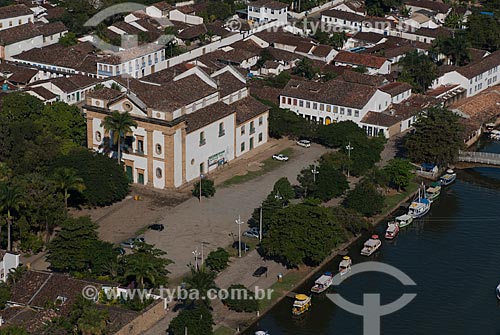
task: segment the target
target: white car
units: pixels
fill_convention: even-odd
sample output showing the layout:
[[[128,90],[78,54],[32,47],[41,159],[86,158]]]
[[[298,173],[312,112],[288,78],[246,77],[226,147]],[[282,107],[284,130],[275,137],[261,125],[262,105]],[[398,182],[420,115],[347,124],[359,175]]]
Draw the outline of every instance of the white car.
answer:
[[[311,142],[308,140],[300,140],[296,142],[297,144],[298,145],[303,147],[308,148],[311,146]]]
[[[274,159],[280,161],[288,161],[289,157],[282,154],[276,154],[271,157]]]

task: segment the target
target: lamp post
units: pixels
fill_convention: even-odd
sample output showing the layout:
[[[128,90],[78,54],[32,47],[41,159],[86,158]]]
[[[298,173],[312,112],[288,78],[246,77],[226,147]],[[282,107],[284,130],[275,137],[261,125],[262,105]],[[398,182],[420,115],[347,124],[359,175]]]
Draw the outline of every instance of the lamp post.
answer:
[[[202,181],[204,177],[204,174],[202,173],[200,173],[199,189],[199,202],[201,202],[202,192]]]
[[[199,253],[198,248],[197,248],[191,253],[194,255],[195,261],[195,266],[197,271],[199,270],[198,259],[200,255],[200,251]]]
[[[240,216],[238,216],[238,220],[235,220],[235,221],[238,226],[238,257],[241,258],[241,225],[243,222],[241,220]]]
[[[319,172],[316,167],[316,165],[313,165],[313,169],[311,171],[313,175],[313,180],[315,184],[316,182],[316,175],[320,173]]]
[[[349,179],[350,175],[350,165],[351,159],[350,161],[351,150],[355,149],[351,145],[349,140],[349,144],[346,146],[346,150],[348,150],[348,165],[347,176]]]
[[[262,241],[262,233],[263,217],[263,209],[262,205],[260,209],[259,226],[259,241]]]

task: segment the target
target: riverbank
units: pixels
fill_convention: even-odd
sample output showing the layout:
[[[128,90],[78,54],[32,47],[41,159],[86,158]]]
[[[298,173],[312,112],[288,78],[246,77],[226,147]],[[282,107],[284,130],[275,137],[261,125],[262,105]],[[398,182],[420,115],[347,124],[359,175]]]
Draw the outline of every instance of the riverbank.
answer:
[[[328,257],[315,267],[303,267],[297,270],[288,270],[281,282],[277,281],[267,288],[274,290],[270,300],[261,301],[261,309],[258,314],[252,314],[246,313],[242,316],[246,317],[245,320],[240,320],[239,326],[229,325],[225,325],[216,329],[215,335],[221,335],[232,334],[237,334],[239,330],[243,332],[257,323],[262,318],[278,303],[288,296],[330,262],[335,258],[339,256],[362,236],[362,234],[358,234],[334,249]],[[374,217],[369,220],[371,227],[375,227],[403,205],[415,196],[418,190],[418,183],[412,182],[405,192],[399,193],[386,197],[385,206],[381,214]],[[224,317],[225,319],[228,313],[236,313],[226,309]],[[219,325],[217,322],[218,316],[214,315],[214,322]]]

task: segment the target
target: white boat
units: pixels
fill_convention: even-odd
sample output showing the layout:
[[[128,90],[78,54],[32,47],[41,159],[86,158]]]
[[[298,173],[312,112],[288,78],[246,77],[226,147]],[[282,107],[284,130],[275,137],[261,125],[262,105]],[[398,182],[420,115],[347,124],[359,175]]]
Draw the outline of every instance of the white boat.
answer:
[[[413,219],[413,218],[411,215],[405,214],[395,218],[396,224],[397,222],[400,228],[407,226],[412,223]]]
[[[418,218],[422,217],[428,213],[430,209],[431,203],[426,197],[421,197],[420,188],[419,190],[418,197],[411,203],[409,208],[408,215],[412,216],[414,218]]]
[[[348,273],[351,270],[352,260],[349,256],[344,256],[342,260],[339,265],[339,271],[340,275],[344,275]]]
[[[500,300],[500,284],[499,284],[496,289],[496,295],[499,300]]]
[[[426,196],[427,198],[431,203],[435,201],[440,196],[441,190],[441,186],[440,182],[434,182],[430,187],[426,189]]]
[[[378,235],[372,235],[371,238],[366,241],[362,250],[361,251],[361,255],[368,256],[372,255],[373,253],[379,249],[382,243],[381,242]]]
[[[327,272],[322,275],[315,281],[314,285],[311,289],[311,292],[316,293],[321,293],[328,289],[332,284],[333,282],[333,275],[331,272]]]
[[[490,138],[494,140],[500,140],[500,130],[491,130],[490,133]]]
[[[457,176],[455,172],[451,169],[448,169],[444,175],[440,177],[440,182],[442,186],[446,186],[450,184],[455,180]]]
[[[396,223],[389,223],[387,229],[386,228],[385,238],[388,239],[394,239],[398,233],[399,231],[399,225]]]
[[[266,330],[259,330],[255,332],[255,335],[269,335],[269,332]]]

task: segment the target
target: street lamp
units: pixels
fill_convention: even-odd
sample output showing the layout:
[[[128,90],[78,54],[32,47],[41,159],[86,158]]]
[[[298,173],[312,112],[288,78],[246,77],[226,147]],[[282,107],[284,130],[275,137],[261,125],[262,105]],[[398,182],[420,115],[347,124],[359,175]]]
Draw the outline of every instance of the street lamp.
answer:
[[[235,221],[238,226],[238,257],[241,258],[241,225],[243,222],[243,220],[242,222],[239,214],[238,219],[239,220],[235,220]]]
[[[200,253],[197,248],[191,253],[194,255],[195,261],[196,270],[198,271],[199,270],[198,259],[200,255]]]
[[[319,172],[316,167],[316,165],[313,165],[313,170],[312,168],[311,172],[313,175],[313,180],[315,184],[316,182],[316,175],[320,173]]]
[[[259,241],[262,241],[262,233],[263,217],[263,208],[261,205],[260,209],[259,226]]]
[[[199,202],[201,202],[202,192],[202,181],[204,177],[204,174],[200,173],[199,189]]]
[[[347,176],[349,179],[350,175],[350,160],[351,150],[355,149],[351,145],[349,140],[349,144],[346,146],[346,150],[348,150],[348,165]]]

